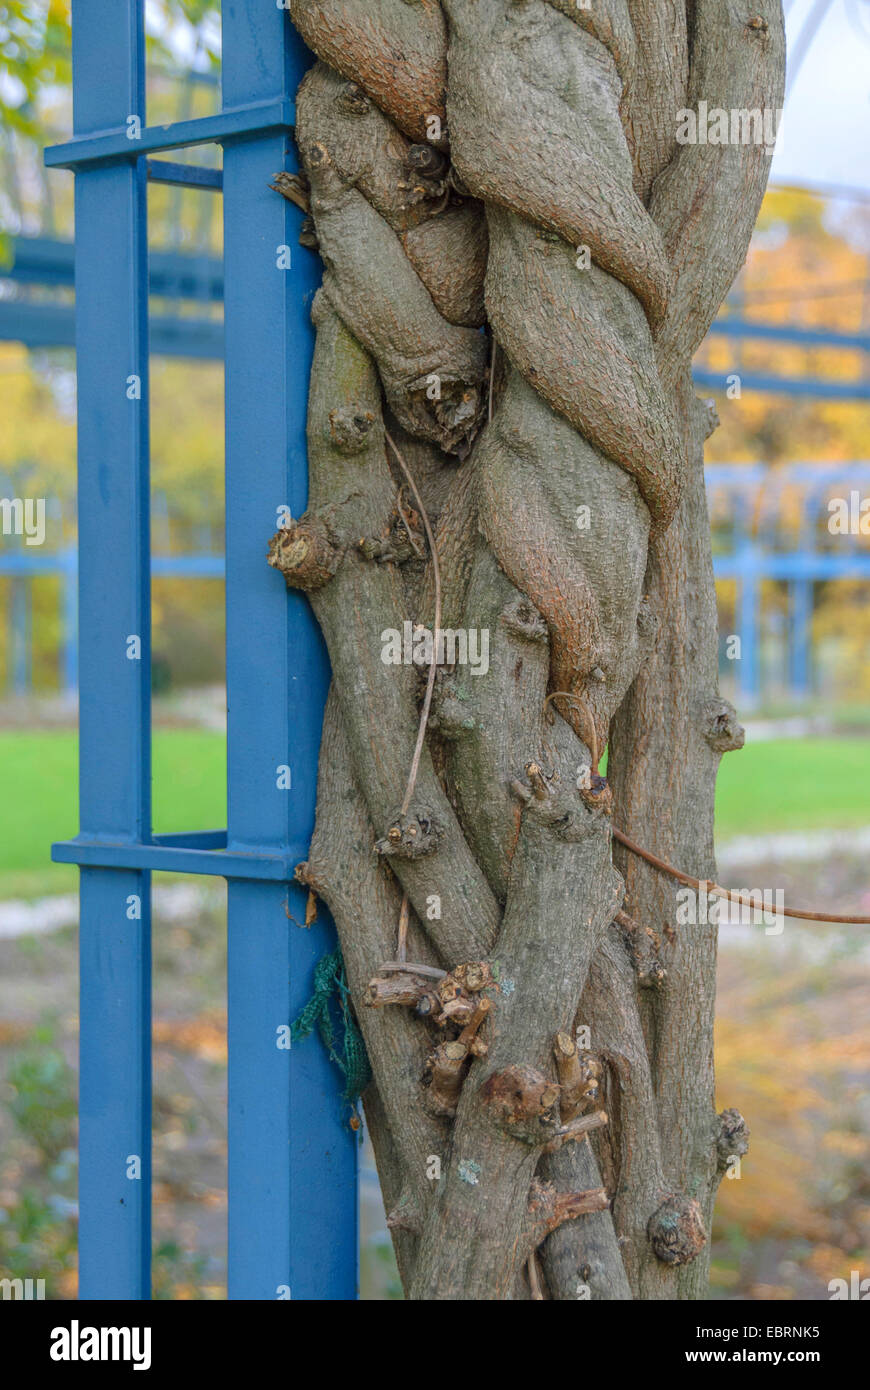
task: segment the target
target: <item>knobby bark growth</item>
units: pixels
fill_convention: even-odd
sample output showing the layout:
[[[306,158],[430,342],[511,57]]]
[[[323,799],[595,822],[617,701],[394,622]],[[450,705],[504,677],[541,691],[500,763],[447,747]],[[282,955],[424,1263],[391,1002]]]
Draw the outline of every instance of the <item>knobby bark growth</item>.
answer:
[[[713,878],[713,793],[720,754],[742,744],[742,730],[717,689],[717,624],[703,475],[703,444],[716,419],[691,389],[690,361],[744,259],[770,165],[762,144],[676,144],[679,109],[778,110],[783,95],[784,39],[780,0],[776,0],[291,0],[291,18],[319,59],[298,91],[297,139],[303,172],[275,185],[311,212],[303,237],[321,253],[325,278],[312,306],[317,335],[309,405],[310,494],[307,512],[272,539],[270,561],[311,600],[329,647],[334,679],[323,730],[317,824],[308,862],[297,873],[332,909],[375,1080],[364,1098],[403,1283],[413,1299],[654,1299],[704,1296],[713,1200],[724,1163],[747,1144],[738,1112],[714,1113],[712,1040],[716,926],[675,929],[675,883],[613,840],[613,826],[697,878]],[[488,670],[440,655],[430,671],[424,629],[489,635]],[[385,662],[386,631],[412,633],[423,665]]]

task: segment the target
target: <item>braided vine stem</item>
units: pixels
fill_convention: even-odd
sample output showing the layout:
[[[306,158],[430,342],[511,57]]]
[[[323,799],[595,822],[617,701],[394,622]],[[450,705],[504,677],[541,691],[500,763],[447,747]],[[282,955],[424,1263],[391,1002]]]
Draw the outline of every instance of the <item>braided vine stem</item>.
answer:
[[[299,88],[297,141],[304,178],[284,185],[308,201],[325,277],[312,309],[318,333],[309,404],[310,497],[306,515],[273,538],[269,560],[310,597],[328,644],[335,679],[324,730],[315,837],[302,876],[331,906],[375,1079],[365,1100],[404,1287],[417,1300],[703,1297],[722,1138],[711,1095],[715,928],[675,938],[673,887],[612,843],[611,823],[700,879],[713,879],[711,807],[724,725],[716,685],[716,622],[701,454],[711,415],[690,390],[689,363],[743,260],[768,174],[763,148],[676,144],[677,111],[704,101],[727,109],[779,107],[785,46],[780,0],[373,0],[289,0],[291,18],[319,59]],[[384,659],[384,638],[433,622],[436,607],[444,627],[488,636],[486,665]],[[425,744],[417,739],[424,688],[429,714]],[[608,785],[598,775],[598,757],[609,743]],[[673,1212],[692,1239],[670,1239]]]

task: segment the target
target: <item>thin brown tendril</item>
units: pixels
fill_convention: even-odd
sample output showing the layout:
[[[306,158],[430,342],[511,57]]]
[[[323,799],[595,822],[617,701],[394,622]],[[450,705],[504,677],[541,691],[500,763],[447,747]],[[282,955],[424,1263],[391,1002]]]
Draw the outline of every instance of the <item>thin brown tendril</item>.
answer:
[[[490,372],[488,388],[488,421],[492,422],[493,414],[493,397],[494,389],[495,369],[497,353],[497,341],[493,336],[492,341],[492,348],[490,362]]]
[[[420,558],[425,558],[425,552],[414,533],[409,520],[402,506],[401,495],[399,492],[396,501],[397,509],[407,534],[409,542],[416,555]]]
[[[612,831],[613,837],[628,850],[678,881],[697,890],[703,887],[708,894],[727,898],[731,901],[755,908],[758,904],[737,891],[725,888],[711,881],[698,879],[682,872],[634,842],[614,827]],[[779,911],[786,916],[803,920],[860,925],[870,925],[870,916],[842,915],[782,907]]]
[[[402,816],[407,813],[415,787],[430,713],[437,667],[437,639],[441,621],[441,585],[440,570],[434,534],[425,508],[413,477],[403,457],[389,432],[385,430],[385,437],[393,452],[410,488],[423,523],[431,552],[434,582],[434,637],[425,696],[421,713],[416,744],[401,810]]]

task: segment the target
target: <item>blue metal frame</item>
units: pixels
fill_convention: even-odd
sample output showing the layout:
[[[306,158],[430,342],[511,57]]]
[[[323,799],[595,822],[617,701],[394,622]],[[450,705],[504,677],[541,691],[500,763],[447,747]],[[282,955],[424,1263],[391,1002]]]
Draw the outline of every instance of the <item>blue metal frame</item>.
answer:
[[[78,610],[77,592],[78,556],[75,546],[59,552],[24,551],[17,553],[0,553],[0,577],[6,575],[29,582],[39,575],[59,576],[61,581],[60,611],[61,686],[68,696],[76,697],[78,689]],[[225,579],[225,564],[223,554],[151,554],[151,576],[208,579]],[[32,673],[32,631],[13,608],[11,648],[24,655],[13,663],[16,674],[13,684],[16,693],[29,693],[33,686],[27,672]],[[26,606],[28,614],[33,602],[30,597]]]
[[[733,532],[730,552],[713,554],[715,579],[737,581],[736,623],[741,642],[741,657],[736,676],[741,701],[747,708],[756,703],[761,692],[760,609],[762,581],[769,580],[787,582],[789,590],[789,671],[791,696],[800,698],[812,689],[812,641],[811,624],[814,583],[854,578],[870,581],[870,553],[856,542],[835,553],[818,549],[815,532],[824,496],[837,488],[845,491],[870,485],[870,461],[846,461],[828,464],[798,462],[772,468],[764,464],[708,465],[704,471],[708,494],[723,491],[729,497]],[[788,538],[789,549],[779,550],[764,515],[749,516],[759,498],[775,508],[785,487],[802,489],[800,536],[797,546]]]
[[[21,341],[30,348],[71,347],[76,344],[75,312],[72,306],[22,302],[4,303],[0,300],[0,341]],[[224,357],[224,332],[222,323],[218,320],[169,316],[154,316],[151,321],[151,348],[155,355],[222,361]]]
[[[320,1048],[285,1049],[285,1030],[310,990],[313,966],[335,938],[326,914],[307,932],[292,926],[304,916],[303,894],[291,881],[293,865],[305,857],[313,823],[317,758],[328,671],[324,648],[305,600],[286,595],[265,563],[265,544],[283,504],[301,511],[306,493],[305,418],[312,335],[308,314],[320,271],[315,257],[297,245],[301,213],[266,187],[274,170],[292,166],[293,93],[310,59],[279,7],[245,0],[224,6],[223,113],[152,130],[145,125],[144,0],[73,0],[74,139],[46,154],[47,165],[76,170],[76,335],[79,407],[80,835],[52,849],[54,859],[81,865],[80,1298],[143,1299],[150,1295],[150,870],[218,874],[228,879],[229,1298],[352,1299],[357,1291],[357,1142],[342,1111],[337,1076]],[[224,145],[228,762],[228,831],[154,837],[150,811],[150,557],[149,553],[147,153],[207,142]],[[142,139],[126,139],[127,117],[140,116]],[[281,246],[292,246],[292,270],[277,268]],[[130,401],[125,386],[130,375],[140,377],[140,396]]]
[[[143,115],[145,107],[131,108],[120,123],[115,112],[108,118],[114,128],[104,132],[77,132],[76,139],[45,150],[45,162],[48,167],[72,169],[77,172],[102,165],[129,161],[132,145],[138,156],[210,143],[218,144],[250,134],[261,136],[265,132],[291,131],[295,121],[295,103],[293,95],[267,98],[257,102],[241,102],[236,106],[226,104],[226,89],[224,85],[224,108],[220,114],[152,127],[142,126],[139,135],[132,139],[124,125],[128,115]],[[241,21],[253,32],[259,25],[248,4]],[[234,23],[236,18],[230,10],[224,19]],[[228,55],[225,50],[224,73]]]
[[[725,314],[715,318],[708,331],[710,335],[736,338],[740,340],[753,339],[790,343],[813,347],[824,346],[870,352],[870,335],[845,333],[825,328],[810,328],[788,323],[769,323],[745,318],[741,316]]]
[[[838,400],[870,400],[870,382],[858,380],[834,381],[811,376],[787,377],[776,374],[733,368],[715,371],[695,366],[692,371],[692,380],[696,385],[719,391],[725,391],[729,384],[728,378],[737,370],[741,383],[741,389],[764,393]]]

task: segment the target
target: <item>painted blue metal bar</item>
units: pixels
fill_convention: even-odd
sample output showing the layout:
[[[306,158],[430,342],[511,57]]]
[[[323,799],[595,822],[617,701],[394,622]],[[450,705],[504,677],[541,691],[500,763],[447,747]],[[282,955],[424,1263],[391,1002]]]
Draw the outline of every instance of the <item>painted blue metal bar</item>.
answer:
[[[20,576],[13,578],[11,602],[11,646],[12,684],[15,695],[24,696],[32,686],[32,590],[30,585],[24,582]]]
[[[759,584],[755,571],[744,567],[740,571],[737,601],[737,621],[741,645],[738,672],[738,687],[741,699],[748,708],[757,703],[760,689],[759,645],[758,636],[759,602]]]
[[[772,394],[795,396],[809,396],[822,399],[849,400],[870,400],[870,382],[858,380],[844,381],[827,381],[814,376],[798,377],[782,377],[772,374],[741,370],[736,374],[740,376],[742,389]],[[729,375],[733,374],[732,369],[717,371],[696,367],[691,374],[696,385],[722,391],[727,389]]]
[[[195,555],[170,554],[166,555],[152,555],[151,563],[153,576],[163,576],[224,579],[225,575],[225,561],[222,555],[203,554]]]
[[[77,552],[73,549],[65,553],[62,580],[63,641],[62,671],[64,691],[69,699],[76,697],[78,692],[78,596],[77,573]]]
[[[0,301],[0,340],[20,342],[31,348],[67,346],[76,346],[76,328],[75,311],[72,305],[66,306],[18,301]],[[151,342],[154,355],[212,360],[222,360],[224,355],[223,326],[220,321],[156,315],[151,319]]]
[[[46,166],[77,171],[90,166],[133,159],[141,155],[209,143],[221,143],[229,139],[270,131],[290,131],[295,124],[295,103],[292,95],[255,102],[225,106],[220,114],[152,127],[145,126],[143,112],[131,110],[120,120],[98,132],[79,134],[70,141],[47,150],[45,156]],[[127,122],[129,116],[139,116],[142,122],[139,132],[134,136]],[[245,23],[252,22],[252,16],[245,16]],[[227,66],[225,53],[224,70]]]
[[[75,181],[76,244],[80,606],[87,619],[80,634],[80,823],[83,834],[134,844],[150,835],[150,654],[146,176],[143,161],[84,171]],[[150,994],[150,875],[137,869],[81,869],[79,1296],[85,1299],[143,1299],[150,1293],[151,1079]],[[145,113],[143,0],[73,0],[74,126],[78,139],[125,121],[130,112]],[[136,377],[139,388],[131,400],[128,379]]]
[[[146,162],[149,182],[176,185],[189,188],[222,191],[222,173],[220,169],[155,159],[151,159]]]
[[[812,637],[811,628],[814,592],[812,579],[792,580],[789,586],[790,607],[789,612],[789,629],[790,685],[792,695],[797,698],[805,697],[811,690],[811,667]],[[870,562],[866,573],[870,576]]]
[[[149,258],[149,287],[151,295],[221,302],[223,297],[223,261],[213,255],[152,249]],[[0,265],[0,278],[23,284],[34,284],[46,287],[74,287],[74,242],[45,238],[18,237],[12,242],[10,263],[6,266]],[[155,161],[149,161],[149,173]],[[219,169],[207,171],[219,175]]]
[[[743,491],[748,483],[759,484],[778,479],[781,473],[786,482],[797,482],[803,486],[808,479],[813,480],[837,482],[842,478],[859,474],[870,478],[870,461],[861,459],[836,461],[791,461],[785,465],[761,463],[729,464],[709,463],[705,465],[705,479],[707,486],[732,485]]]
[[[72,548],[61,552],[45,552],[39,549],[5,552],[0,552],[0,576],[5,574],[32,578],[37,575],[58,575],[61,579],[61,682],[67,696],[76,694],[78,678],[77,646],[78,642],[77,551]],[[151,571],[153,576],[219,579],[225,578],[225,564],[223,555],[205,553],[190,555],[159,554],[151,556]],[[33,637],[27,633],[26,651],[30,652]],[[25,688],[30,689],[31,680],[28,674]]]
[[[727,316],[715,319],[708,330],[711,335],[742,339],[755,339],[799,344],[814,347],[824,346],[840,349],[854,349],[870,352],[870,334],[849,334],[822,328],[811,328],[785,323],[771,323],[747,319],[740,316]]]
[[[162,833],[152,835],[152,844],[160,846],[176,847],[192,849],[226,849],[227,833],[225,829],[215,829],[198,831]]]
[[[817,552],[776,553],[748,544],[733,553],[714,556],[714,576],[720,579],[740,579],[746,576],[758,579],[785,581],[807,580],[824,581],[852,578],[870,578],[870,554],[856,549],[850,554],[821,553]]]
[[[231,853],[280,853],[292,846],[307,846],[313,825],[317,761],[328,669],[316,623],[304,598],[287,593],[278,575],[265,564],[264,543],[277,526],[278,508],[287,504],[299,515],[307,492],[306,416],[307,386],[312,353],[311,299],[320,277],[319,261],[298,243],[302,213],[267,187],[274,171],[296,166],[286,131],[224,144],[224,213],[226,357],[226,494],[228,751],[228,848]],[[357,1291],[357,1213],[356,1142],[340,1099],[337,1073],[319,1046],[281,1047],[281,1033],[310,996],[314,965],[335,939],[324,913],[310,930],[300,930],[287,915],[304,921],[304,895],[295,884],[246,883],[236,879],[228,887],[229,1173],[229,1298],[276,1299],[354,1299]],[[274,5],[240,0],[223,8],[223,95],[230,105],[253,99],[287,103],[312,58],[297,39],[287,14]]]
[[[17,552],[0,553],[0,574],[70,574],[75,577],[78,567],[74,551],[41,553],[37,551],[21,551]],[[201,554],[151,554],[151,574],[158,576],[209,578],[224,578],[225,564],[223,555],[205,553]]]
[[[52,845],[52,859],[56,862],[74,863],[92,868],[124,868],[226,877],[230,880],[258,880],[285,885],[292,878],[295,867],[305,857],[306,845],[302,843],[285,847],[272,853],[259,853],[200,848],[198,841],[191,847],[161,843],[131,843],[106,837],[98,839],[81,836],[73,840]],[[280,896],[280,903],[286,903],[287,893],[285,886]]]
[[[74,242],[42,237],[17,237],[11,239],[8,261],[0,262],[0,278],[7,279],[26,284],[38,284],[42,286],[74,285]]]

